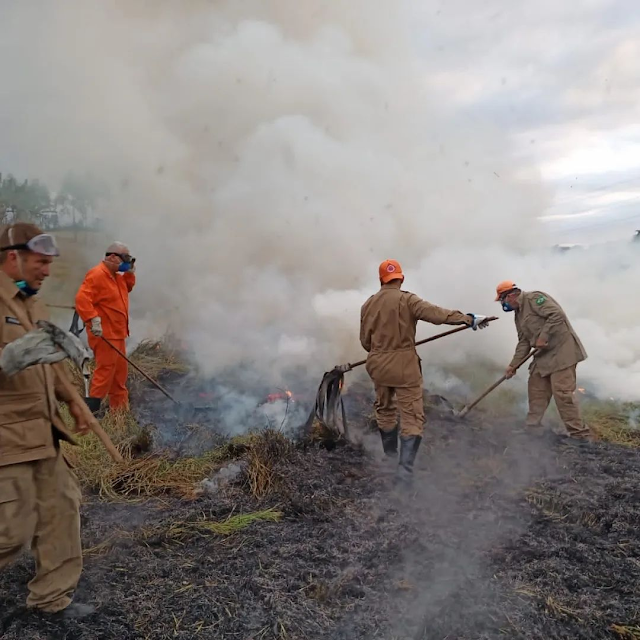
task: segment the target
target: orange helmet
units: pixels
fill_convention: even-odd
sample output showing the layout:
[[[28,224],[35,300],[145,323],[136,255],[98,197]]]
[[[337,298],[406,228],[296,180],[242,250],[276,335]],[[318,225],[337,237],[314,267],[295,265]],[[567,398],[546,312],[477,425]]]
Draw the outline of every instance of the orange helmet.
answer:
[[[517,285],[512,281],[508,280],[501,282],[497,285],[496,290],[496,297],[495,301],[498,302],[504,294],[513,290],[517,288]]]
[[[384,284],[396,279],[404,280],[404,277],[401,266],[397,261],[388,259],[381,263],[379,267],[379,275],[380,281]]]

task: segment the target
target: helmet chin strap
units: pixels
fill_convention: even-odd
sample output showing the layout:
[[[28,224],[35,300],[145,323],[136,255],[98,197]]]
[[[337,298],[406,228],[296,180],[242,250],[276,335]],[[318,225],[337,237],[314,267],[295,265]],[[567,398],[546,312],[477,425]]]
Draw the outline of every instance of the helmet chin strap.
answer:
[[[24,274],[22,260],[20,254],[21,253],[17,250],[14,252],[17,258],[18,268],[21,280],[24,280]],[[8,236],[10,245],[14,245],[13,230],[13,226],[11,226],[8,231]]]
[[[20,279],[15,282],[21,290],[28,295],[34,295],[38,291],[29,286],[25,279],[24,275],[23,264],[19,249],[14,251],[17,260],[18,268]],[[13,245],[14,244],[13,233],[13,227],[9,227],[8,234],[10,244]]]

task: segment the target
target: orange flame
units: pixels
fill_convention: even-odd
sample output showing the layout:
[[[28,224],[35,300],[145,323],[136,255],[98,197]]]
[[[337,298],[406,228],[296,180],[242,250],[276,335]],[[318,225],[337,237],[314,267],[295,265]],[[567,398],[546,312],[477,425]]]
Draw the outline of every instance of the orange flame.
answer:
[[[275,402],[279,400],[285,400],[293,402],[295,401],[293,395],[291,391],[287,389],[280,393],[273,393],[268,395],[266,401],[270,403]]]

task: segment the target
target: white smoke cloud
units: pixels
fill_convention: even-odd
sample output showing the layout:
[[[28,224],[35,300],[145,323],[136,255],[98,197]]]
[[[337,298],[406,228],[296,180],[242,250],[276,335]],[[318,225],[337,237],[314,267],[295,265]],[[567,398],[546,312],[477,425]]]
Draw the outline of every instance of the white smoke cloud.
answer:
[[[537,218],[552,201],[535,165],[515,153],[512,140],[501,124],[473,111],[447,83],[463,87],[453,69],[460,55],[435,57],[423,45],[453,31],[450,20],[426,11],[421,2],[381,0],[204,2],[153,2],[42,0],[27,3],[7,0],[0,10],[0,56],[15,60],[15,70],[5,80],[0,125],[6,134],[0,154],[2,165],[56,182],[69,170],[88,170],[112,184],[112,199],[101,214],[113,235],[124,239],[138,258],[139,285],[132,299],[137,335],[172,328],[192,347],[200,369],[209,374],[242,361],[276,379],[287,367],[303,363],[312,372],[361,355],[358,339],[359,306],[376,287],[377,263],[390,256],[401,260],[408,273],[407,286],[432,302],[468,311],[492,312],[494,283],[510,276],[527,288],[546,288],[566,306],[593,356],[584,370],[592,379],[631,394],[636,365],[623,346],[633,332],[632,313],[621,321],[615,292],[638,276],[634,264],[622,276],[598,271],[607,260],[552,259],[534,252],[549,242]],[[507,318],[490,330],[429,347],[428,361],[440,367],[486,359],[501,365],[508,361],[516,338]]]

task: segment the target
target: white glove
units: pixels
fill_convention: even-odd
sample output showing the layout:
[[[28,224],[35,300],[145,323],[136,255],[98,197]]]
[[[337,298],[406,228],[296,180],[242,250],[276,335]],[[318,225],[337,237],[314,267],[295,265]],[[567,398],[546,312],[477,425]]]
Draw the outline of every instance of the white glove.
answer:
[[[352,370],[352,366],[349,364],[345,364],[343,365],[338,365],[333,369],[336,371],[341,372],[339,373],[344,373],[348,372]]]
[[[99,316],[91,319],[91,324],[90,329],[92,334],[97,337],[101,337],[103,335],[101,319]]]
[[[488,325],[488,317],[483,315],[471,314],[467,314],[472,318],[473,322],[470,326],[475,331],[478,329],[485,329]]]
[[[90,355],[78,337],[71,333],[63,330],[48,321],[38,321],[38,326],[50,336],[55,344],[81,369],[84,371],[85,363],[90,359]]]
[[[38,329],[27,333],[6,345],[0,354],[0,368],[7,376],[11,376],[31,366],[39,364],[51,364],[61,361],[67,357],[67,353],[60,350],[49,334],[42,329]]]

